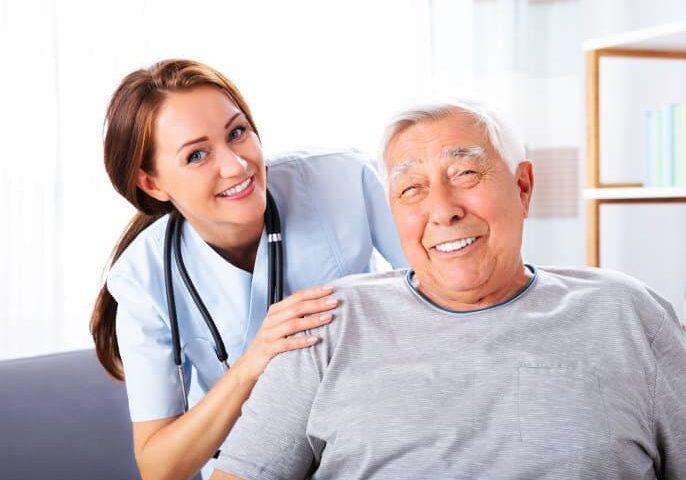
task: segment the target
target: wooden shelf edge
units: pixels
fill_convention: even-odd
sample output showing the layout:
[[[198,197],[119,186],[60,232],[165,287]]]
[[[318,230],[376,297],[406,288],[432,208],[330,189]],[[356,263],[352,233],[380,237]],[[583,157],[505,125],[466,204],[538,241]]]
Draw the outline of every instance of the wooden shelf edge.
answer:
[[[686,202],[686,187],[664,187],[622,188],[611,187],[609,188],[586,188],[583,193],[583,197],[588,200],[608,200],[645,201],[682,201]]]

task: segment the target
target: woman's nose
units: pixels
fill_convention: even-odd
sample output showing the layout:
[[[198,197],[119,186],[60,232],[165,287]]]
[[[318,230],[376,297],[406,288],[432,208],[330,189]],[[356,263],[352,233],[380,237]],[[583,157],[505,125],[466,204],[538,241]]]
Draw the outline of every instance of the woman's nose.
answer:
[[[229,148],[222,151],[219,157],[219,174],[221,178],[229,178],[243,174],[247,169],[248,162],[245,160],[238,154]]]

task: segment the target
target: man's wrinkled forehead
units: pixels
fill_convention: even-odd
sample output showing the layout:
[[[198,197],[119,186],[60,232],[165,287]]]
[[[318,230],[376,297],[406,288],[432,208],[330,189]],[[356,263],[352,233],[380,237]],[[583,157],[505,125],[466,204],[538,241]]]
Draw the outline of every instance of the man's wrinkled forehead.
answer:
[[[446,164],[450,164],[457,160],[466,159],[474,159],[483,162],[486,158],[484,146],[473,144],[475,145],[455,146],[450,146],[442,149],[439,156],[439,161]],[[393,165],[388,174],[388,180],[390,184],[399,177],[420,166],[425,163],[426,159],[409,156],[404,159],[401,152],[399,161]]]

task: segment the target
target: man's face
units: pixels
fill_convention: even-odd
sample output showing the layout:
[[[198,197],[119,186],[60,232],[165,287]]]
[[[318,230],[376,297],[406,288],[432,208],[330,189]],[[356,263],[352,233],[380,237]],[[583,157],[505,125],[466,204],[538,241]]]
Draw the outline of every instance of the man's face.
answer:
[[[448,308],[461,309],[485,306],[496,303],[522,283],[523,267],[520,253],[523,221],[527,214],[533,183],[532,167],[529,162],[522,162],[513,174],[489,142],[485,133],[468,117],[455,113],[442,119],[415,124],[402,131],[391,140],[385,160],[389,175],[389,191],[391,210],[398,229],[403,249],[419,281],[419,290],[434,302]]]

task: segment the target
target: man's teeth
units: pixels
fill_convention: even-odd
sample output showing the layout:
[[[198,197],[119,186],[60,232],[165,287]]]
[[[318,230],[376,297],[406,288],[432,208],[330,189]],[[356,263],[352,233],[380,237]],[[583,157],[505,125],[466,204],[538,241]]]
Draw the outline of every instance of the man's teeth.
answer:
[[[454,242],[448,242],[440,244],[435,246],[436,249],[442,252],[451,252],[463,249],[464,248],[472,243],[476,240],[476,237],[468,237],[470,238],[465,238],[458,240]]]
[[[249,177],[243,182],[220,193],[219,196],[227,197],[236,195],[246,189],[250,184],[252,180],[252,177]]]

